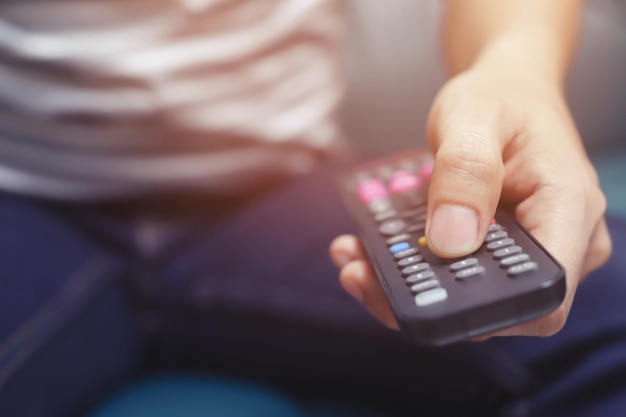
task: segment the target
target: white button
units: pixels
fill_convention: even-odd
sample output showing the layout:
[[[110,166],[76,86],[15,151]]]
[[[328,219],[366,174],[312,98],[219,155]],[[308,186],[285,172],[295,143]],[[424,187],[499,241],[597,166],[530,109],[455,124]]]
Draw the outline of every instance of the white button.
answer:
[[[447,292],[445,288],[436,288],[420,293],[415,296],[415,302],[418,307],[422,307],[426,306],[443,301],[447,298]]]

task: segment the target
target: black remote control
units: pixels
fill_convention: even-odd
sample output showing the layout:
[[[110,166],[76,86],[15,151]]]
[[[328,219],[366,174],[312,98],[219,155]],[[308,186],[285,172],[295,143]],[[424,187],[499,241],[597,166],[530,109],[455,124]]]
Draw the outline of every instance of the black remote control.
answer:
[[[426,201],[433,160],[429,152],[419,150],[360,165],[342,177],[340,183],[341,193],[359,229],[362,240],[402,332],[410,339],[421,344],[438,346],[485,334],[544,316],[558,307],[564,298],[566,285],[564,270],[546,250],[504,210],[498,210],[483,244],[476,252],[458,259],[441,259],[429,251],[425,239]]]

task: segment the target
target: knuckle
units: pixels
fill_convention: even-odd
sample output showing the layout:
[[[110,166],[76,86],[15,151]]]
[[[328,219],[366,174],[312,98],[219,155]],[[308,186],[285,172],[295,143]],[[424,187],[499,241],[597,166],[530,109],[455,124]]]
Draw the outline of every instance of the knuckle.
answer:
[[[590,232],[591,238],[589,254],[592,258],[591,261],[592,269],[595,269],[605,263],[611,255],[613,249],[612,245],[612,241],[607,229],[604,218],[607,208],[607,200],[605,195],[599,186],[594,186],[590,198],[590,212],[593,219],[598,219],[593,224],[593,228]]]
[[[604,215],[607,209],[607,199],[604,193],[600,188],[601,187],[596,186],[595,189],[595,196],[593,197],[593,201],[595,206],[599,212],[599,215],[602,216]]]
[[[589,255],[591,259],[589,270],[593,270],[601,266],[606,262],[607,262],[611,255],[613,250],[613,246],[611,238],[604,224],[604,220],[601,220],[600,230],[598,230],[597,235],[593,237],[592,246]]]
[[[599,261],[599,266],[607,262],[611,255],[613,251],[613,246],[611,238],[607,235],[604,239],[602,239],[599,245],[599,250],[600,252],[598,257],[600,262]]]
[[[481,136],[475,135],[465,135],[455,140],[452,146],[442,147],[437,156],[437,162],[446,169],[458,176],[483,182],[490,182],[495,178],[502,178],[504,175],[504,169],[500,154],[492,150],[493,146],[485,139]]]

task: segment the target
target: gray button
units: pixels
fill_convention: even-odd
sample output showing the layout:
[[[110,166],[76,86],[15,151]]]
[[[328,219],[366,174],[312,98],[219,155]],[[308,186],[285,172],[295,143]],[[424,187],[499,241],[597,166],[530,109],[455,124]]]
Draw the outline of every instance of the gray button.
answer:
[[[367,208],[373,213],[380,213],[393,209],[393,207],[391,201],[387,199],[380,199],[370,202]]]
[[[395,210],[391,209],[375,214],[374,219],[375,221],[380,222],[390,219],[397,216],[397,212]]]
[[[507,271],[508,275],[513,277],[537,270],[538,266],[536,262],[529,261],[521,264],[510,267]]]
[[[512,238],[508,238],[504,239],[493,241],[487,244],[487,250],[492,252],[506,247],[513,246],[515,242]]]
[[[416,223],[418,224],[413,224],[409,226],[408,225],[407,231],[411,233],[416,233],[418,232],[423,233],[425,230],[425,223]]]
[[[403,200],[406,205],[413,207],[419,207],[426,206],[426,192],[421,192],[419,193],[407,193],[403,195]]]
[[[402,274],[403,277],[407,277],[414,274],[428,270],[430,267],[428,263],[419,263],[407,267],[401,270]]]
[[[398,168],[401,170],[405,170],[410,172],[413,173],[417,172],[419,167],[418,162],[414,159],[404,159],[398,163]]]
[[[386,242],[388,246],[392,246],[398,243],[401,243],[406,241],[410,239],[412,235],[406,234],[401,234],[392,237],[388,239],[387,240]]]
[[[513,246],[502,249],[500,249],[494,252],[493,257],[497,260],[502,259],[509,256],[522,253],[522,248],[518,246]]]
[[[435,274],[433,271],[429,270],[427,271],[426,271],[411,275],[406,278],[406,282],[408,285],[412,285],[424,280],[429,279],[435,278]]]
[[[415,302],[418,307],[423,307],[431,305],[446,300],[448,296],[447,291],[443,288],[439,287],[417,294],[415,297]]]
[[[454,263],[450,265],[450,270],[451,272],[455,272],[462,269],[478,265],[478,260],[475,258],[469,258]]]
[[[393,166],[389,165],[383,165],[377,169],[377,175],[378,177],[386,180],[390,178],[394,173],[396,171]]]
[[[379,228],[379,232],[384,235],[390,236],[395,235],[402,231],[406,228],[406,224],[404,221],[397,219],[388,220],[381,224]]]
[[[485,271],[484,267],[480,266],[475,266],[465,269],[461,270],[456,273],[456,279],[459,280],[463,280],[468,278],[477,276],[482,275],[484,275]]]
[[[502,267],[507,268],[516,264],[528,261],[530,259],[528,254],[517,254],[519,255],[514,255],[503,259],[501,260],[500,265]]]
[[[398,260],[398,267],[401,269],[416,263],[422,262],[424,259],[422,255],[414,255],[400,260],[399,262]]]
[[[504,230],[500,230],[498,231],[491,232],[486,235],[485,241],[487,242],[491,242],[495,240],[504,239],[508,237],[508,235]]]
[[[397,260],[419,253],[419,249],[415,248],[411,248],[398,252],[394,254],[394,259]]]
[[[493,224],[489,226],[488,231],[490,233],[498,231],[503,230],[502,226],[498,224]]]
[[[438,287],[439,287],[439,281],[436,279],[430,279],[425,281],[417,283],[411,286],[411,292],[415,294],[432,289]]]
[[[403,218],[417,222],[424,222],[427,216],[426,207],[421,208],[409,210],[401,213],[401,215]]]

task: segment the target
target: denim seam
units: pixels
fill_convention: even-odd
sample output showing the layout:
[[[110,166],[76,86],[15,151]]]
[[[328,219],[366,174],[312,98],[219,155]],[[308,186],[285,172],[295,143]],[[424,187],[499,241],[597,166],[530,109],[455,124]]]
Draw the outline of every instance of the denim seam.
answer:
[[[69,322],[69,318],[84,306],[100,290],[114,279],[111,274],[106,274],[105,271],[112,269],[114,263],[110,258],[100,255],[88,260],[72,274],[68,278],[60,289],[23,324],[11,334],[5,340],[0,346],[0,391],[19,368]],[[112,278],[98,280],[99,276]]]

